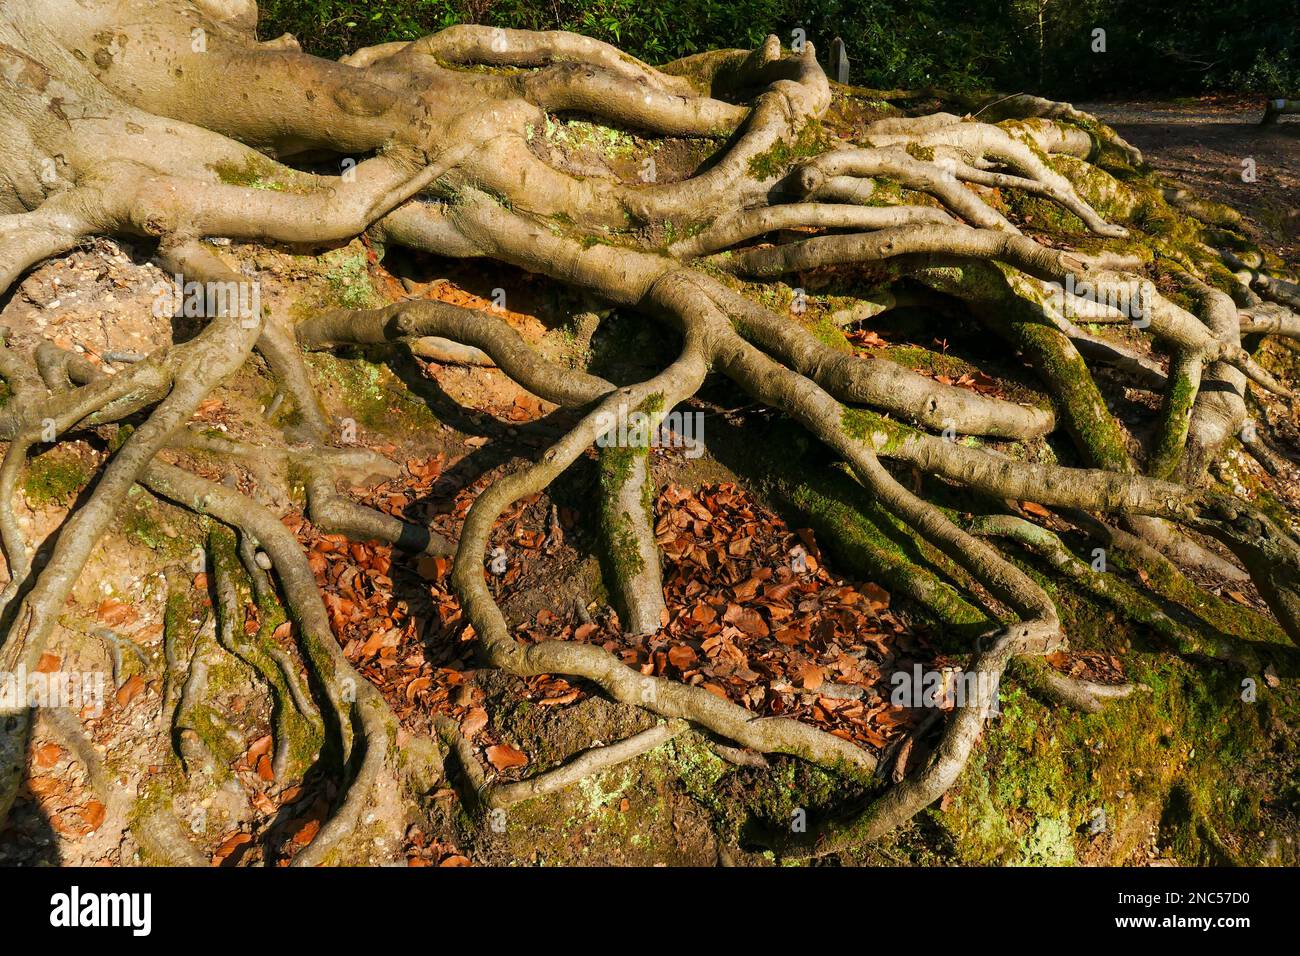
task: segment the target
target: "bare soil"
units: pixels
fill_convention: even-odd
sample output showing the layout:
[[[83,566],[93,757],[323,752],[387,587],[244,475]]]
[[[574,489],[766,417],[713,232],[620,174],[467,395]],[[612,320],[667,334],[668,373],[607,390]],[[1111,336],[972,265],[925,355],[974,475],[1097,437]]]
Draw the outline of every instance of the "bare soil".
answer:
[[[1245,215],[1257,241],[1274,248],[1291,267],[1300,262],[1300,120],[1289,116],[1270,126],[1258,125],[1263,112],[1263,98],[1215,95],[1174,101],[1101,102],[1077,104],[1081,109],[1094,114],[1140,150],[1153,167],[1199,195],[1231,206]],[[1253,165],[1253,182],[1248,174]]]

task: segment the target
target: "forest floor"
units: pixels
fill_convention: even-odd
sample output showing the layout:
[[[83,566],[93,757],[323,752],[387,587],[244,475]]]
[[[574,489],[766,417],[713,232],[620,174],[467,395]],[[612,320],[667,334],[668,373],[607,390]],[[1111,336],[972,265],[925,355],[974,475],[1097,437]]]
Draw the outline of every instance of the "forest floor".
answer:
[[[1151,165],[1201,196],[1232,206],[1246,216],[1256,239],[1273,248],[1292,266],[1300,261],[1300,117],[1284,117],[1277,123],[1263,128],[1258,124],[1263,112],[1263,97],[1218,94],[1170,101],[1113,101],[1077,104],[1080,109],[1093,113],[1142,151]]]
[[[593,515],[595,461],[583,458],[557,485],[507,511],[492,539],[508,560],[493,589],[520,639],[594,641],[647,672],[695,683],[763,714],[793,715],[876,751],[895,775],[925,754],[911,747],[913,715],[888,705],[888,672],[916,664],[942,667],[952,646],[924,616],[830,555],[800,515],[764,495],[752,445],[770,441],[763,411],[708,391],[687,410],[707,416],[708,453],[680,447],[655,451],[657,537],[664,550],[670,624],[650,640],[625,638],[603,590]],[[1074,649],[1052,665],[1093,679],[1139,679],[1154,692],[1094,718],[1056,713],[1012,686],[960,786],[897,835],[843,863],[1160,863],[1294,861],[1300,839],[1294,682],[1276,686],[1277,705],[1243,708],[1232,675],[1203,676],[1183,660],[1170,663],[1107,611],[1064,587],[1057,593]],[[433,714],[454,717],[493,770],[508,778],[547,769],[588,746],[644,729],[646,715],[558,677],[521,680],[480,669],[447,576],[448,563],[323,534],[304,519],[297,488],[285,497],[273,476],[227,461],[186,458],[187,468],[240,487],[275,508],[307,547],[345,654],[385,695],[408,731],[428,732]],[[789,757],[738,767],[694,732],[556,795],[518,805],[500,830],[470,821],[450,787],[434,792],[429,814],[412,822],[403,845],[378,847],[363,862],[762,865],[774,859],[737,838],[747,820],[788,821],[793,810],[840,806],[852,796],[838,779]],[[125,515],[84,572],[42,668],[112,673],[102,712],[81,717],[122,787],[141,791],[169,762],[165,640],[169,626],[194,636],[213,627],[208,577],[192,573],[192,552],[206,541],[200,522],[136,489]],[[355,417],[358,441],[402,466],[400,478],[357,477],[355,499],[455,536],[474,496],[513,461],[553,441],[562,416],[492,369],[449,367],[358,351],[309,358],[330,415]],[[417,295],[487,309],[496,287],[508,291],[506,321],[546,356],[631,382],[663,359],[661,344],[638,323],[607,317],[594,336],[573,324],[582,307],[539,276],[423,257],[380,264],[361,241],[318,257],[237,245],[230,251],[261,277],[264,299],[301,313],[336,303],[359,308]],[[1260,131],[1246,104],[1098,104],[1095,108],[1164,172],[1250,216],[1264,243],[1295,259],[1300,177],[1294,123]],[[331,780],[279,781],[269,772],[270,710],[251,673],[235,663],[213,681],[213,712],[229,740],[228,767],[202,800],[179,794],[176,808],[214,864],[286,863],[314,835],[335,796]],[[130,245],[100,240],[31,272],[0,313],[16,337],[45,336],[111,369],[117,353],[144,351],[189,332],[151,311],[161,273]],[[38,724],[26,788],[0,837],[0,864],[147,864],[128,816],[98,802],[54,728]],[[108,451],[84,441],[33,455],[16,508],[30,538],[53,534]],[[200,407],[197,427],[249,442],[268,439],[275,422],[270,378],[251,362]],[[973,388],[1032,388],[992,352],[969,366],[953,355],[931,374]],[[639,144],[594,138],[588,123],[559,128],[573,163],[627,162]],[[922,334],[884,324],[850,335],[852,346],[906,363]],[[1268,486],[1268,477],[1238,462],[1247,487]],[[1243,157],[1256,160],[1257,182],[1240,182]],[[1255,595],[1225,592],[1230,603],[1257,604]]]

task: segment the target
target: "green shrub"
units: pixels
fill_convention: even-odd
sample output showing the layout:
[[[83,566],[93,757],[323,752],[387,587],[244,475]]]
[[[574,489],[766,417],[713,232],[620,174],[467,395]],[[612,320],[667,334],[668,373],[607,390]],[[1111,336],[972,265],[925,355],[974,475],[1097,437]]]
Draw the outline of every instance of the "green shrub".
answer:
[[[538,30],[566,29],[608,41],[653,64],[711,49],[754,46],[772,32],[789,45],[794,28],[802,28],[824,58],[834,37],[842,37],[850,54],[853,84],[881,88],[939,87],[960,92],[984,89],[1027,90],[1051,96],[1091,98],[1133,92],[1193,92],[1225,88],[1282,95],[1300,92],[1300,29],[1273,0],[969,0],[562,0],[262,0],[261,35],[268,38],[290,31],[314,54],[336,58],[359,47],[424,35],[461,22]],[[1105,30],[1106,52],[1095,51],[1095,30]]]

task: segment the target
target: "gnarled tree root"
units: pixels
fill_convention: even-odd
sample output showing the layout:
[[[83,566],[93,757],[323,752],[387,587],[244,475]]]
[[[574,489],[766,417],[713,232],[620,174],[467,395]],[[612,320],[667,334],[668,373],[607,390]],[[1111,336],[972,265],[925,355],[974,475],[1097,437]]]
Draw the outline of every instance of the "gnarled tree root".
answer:
[[[1133,691],[1059,676],[1039,659],[1066,644],[1048,593],[985,538],[1013,538],[1077,584],[1155,629],[1175,651],[1251,668],[1290,657],[1262,643],[1206,638],[1118,579],[1097,577],[1042,526],[991,516],[966,528],[895,477],[900,467],[994,499],[1036,501],[1127,550],[1254,581],[1284,632],[1300,642],[1300,548],[1293,531],[1249,504],[1205,485],[1206,467],[1243,428],[1248,386],[1288,394],[1247,348],[1255,335],[1297,336],[1295,286],[1198,242],[1162,250],[1194,304],[1156,291],[1147,259],[1115,244],[1140,226],[1137,210],[1178,217],[1195,205],[1148,185],[1131,188],[1103,171],[1141,167],[1141,153],[1074,107],[1024,95],[995,101],[975,115],[886,116],[837,144],[820,127],[832,94],[812,47],[786,54],[773,36],[755,50],[709,52],[656,69],[586,37],[462,26],[409,43],[383,44],[333,64],[302,53],[293,38],[258,42],[254,3],[154,0],[108,32],[74,0],[8,0],[0,14],[0,119],[8,176],[0,186],[0,293],[36,264],[97,233],[157,241],[164,266],[200,283],[244,282],[204,239],[330,244],[367,234],[372,245],[507,262],[650,318],[682,347],[670,366],[627,388],[541,358],[500,316],[428,300],[319,314],[297,324],[215,310],[196,339],[161,350],[113,376],[47,343],[25,355],[0,343],[0,371],[14,396],[0,412],[0,537],[11,574],[0,600],[6,630],[0,670],[35,664],[76,578],[135,483],[235,531],[216,530],[218,616],[184,688],[169,675],[168,696],[184,719],[187,695],[200,695],[202,658],[220,645],[248,661],[272,689],[281,739],[320,722],[331,766],[349,781],[345,796],[295,865],[338,859],[366,809],[400,794],[419,796],[442,771],[436,742],[403,739],[385,699],[344,658],[303,551],[272,509],[158,458],[177,451],[234,456],[265,473],[271,459],[304,480],[313,521],[346,535],[454,558],[451,581],[488,663],[517,675],[559,674],[588,680],[613,698],[667,719],[632,739],[587,752],[529,782],[488,784],[466,741],[443,720],[438,729],[486,808],[539,796],[654,747],[691,725],[754,752],[790,754],[867,780],[879,756],[791,718],[763,718],[697,687],[639,673],[600,648],[576,642],[517,643],[484,578],[484,558],[495,521],[514,500],[543,490],[593,445],[600,447],[603,535],[624,628],[650,634],[662,624],[665,602],[651,518],[650,436],[610,443],[611,427],[638,411],[653,429],[713,373],[800,425],[844,464],[861,492],[969,578],[1003,623],[971,649],[981,691],[943,719],[931,756],[852,814],[770,840],[782,852],[823,855],[879,838],[942,796],[965,768],[999,684],[1008,670],[1058,702],[1091,710]],[[384,464],[356,449],[338,449],[298,348],[405,343],[435,360],[489,365],[579,420],[550,449],[491,484],[473,503],[455,546],[432,531],[360,506],[338,491],[338,476]],[[1026,405],[936,382],[884,359],[861,360],[831,347],[793,311],[783,315],[745,283],[828,269],[859,275],[864,316],[907,301],[923,286],[1002,337],[1036,372],[1053,407]],[[555,113],[577,109],[654,135],[731,137],[708,165],[678,181],[627,182],[570,174],[530,145]],[[11,507],[23,464],[36,444],[139,416],[37,572]],[[300,415],[294,438],[272,448],[199,434],[186,426],[197,406],[256,349]],[[236,557],[260,602],[281,595],[322,698],[314,702],[269,647],[240,637]],[[1163,394],[1160,422],[1143,448],[1108,409],[1089,362]],[[1083,224],[1095,248],[1087,254],[1042,243],[997,195],[1027,194]],[[166,799],[151,799],[136,836],[158,858],[198,863]],[[0,821],[21,779],[31,711],[0,714]],[[1063,429],[1085,468],[1005,456],[961,436],[1032,443]],[[964,595],[875,552],[886,577],[911,596],[975,610]],[[1092,328],[1132,321],[1119,299],[1140,287],[1143,324],[1133,326],[1173,357],[1168,366]],[[299,171],[289,157],[346,159],[336,177]],[[1235,564],[1184,534],[1187,530],[1222,542]],[[276,773],[295,773],[287,751],[276,749]],[[207,759],[190,740],[186,768]]]

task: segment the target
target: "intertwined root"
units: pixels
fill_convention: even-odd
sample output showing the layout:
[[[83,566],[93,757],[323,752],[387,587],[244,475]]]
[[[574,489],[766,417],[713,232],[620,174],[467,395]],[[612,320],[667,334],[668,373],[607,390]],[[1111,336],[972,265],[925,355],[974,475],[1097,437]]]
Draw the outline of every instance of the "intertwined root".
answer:
[[[135,483],[236,531],[213,542],[242,556],[255,586],[276,591],[294,620],[318,700],[297,686],[296,672],[235,638],[231,578],[216,575],[220,644],[248,658],[279,699],[281,719],[321,730],[326,758],[351,775],[349,792],[297,863],[325,861],[372,803],[410,787],[422,793],[443,768],[433,741],[397,747],[397,722],[383,699],[344,659],[299,544],[266,507],[159,459],[169,447],[290,461],[302,476],[317,525],[436,556],[454,551],[439,535],[359,506],[336,490],[358,453],[329,446],[334,430],[312,391],[299,350],[419,341],[441,359],[494,365],[529,392],[575,412],[579,422],[538,458],[491,485],[473,504],[455,548],[452,581],[487,662],[515,674],[578,676],[668,722],[528,782],[492,786],[453,726],[438,731],[489,808],[541,794],[657,745],[691,725],[757,752],[790,754],[848,773],[871,775],[877,756],[793,719],[763,719],[700,688],[640,674],[598,647],[561,641],[518,645],[484,580],[484,555],[495,520],[517,499],[545,489],[619,419],[639,410],[654,427],[715,373],[799,424],[839,456],[875,500],[971,577],[1008,623],[983,640],[972,664],[992,688],[949,715],[931,757],[853,816],[775,841],[787,853],[829,852],[883,835],[944,794],[965,766],[1003,672],[1020,658],[1044,694],[1089,710],[1133,690],[1066,678],[1037,661],[1065,645],[1057,610],[1041,586],[986,539],[1011,536],[1111,601],[1117,585],[1094,580],[1055,535],[1024,520],[993,516],[967,528],[899,482],[882,458],[1000,500],[1027,500],[1052,508],[1111,547],[1253,579],[1286,634],[1300,641],[1300,549],[1293,532],[1229,495],[1205,489],[1205,468],[1245,424],[1247,382],[1286,395],[1243,345],[1242,336],[1298,333],[1295,285],[1219,253],[1202,241],[1224,232],[1174,218],[1190,241],[1129,242],[1133,224],[1176,215],[1157,188],[1122,183],[1101,169],[1138,166],[1142,155],[1084,113],[1029,96],[1001,100],[982,117],[893,116],[859,124],[836,144],[822,125],[833,94],[811,47],[785,54],[774,36],[757,50],[709,53],[655,69],[586,37],[458,27],[419,41],[361,50],[339,65],[301,54],[291,37],[258,44],[254,3],[156,0],[148,18],[121,19],[119,1],[11,0],[0,14],[0,120],[7,180],[0,180],[0,288],[93,233],[157,238],[159,259],[190,281],[241,283],[206,237],[325,245],[366,233],[373,245],[508,262],[650,317],[683,342],[678,359],[649,380],[627,387],[547,362],[493,314],[425,301],[317,315],[293,328],[269,311],[213,314],[201,334],[110,377],[48,344],[32,356],[0,348],[0,371],[15,396],[0,417],[9,445],[0,473],[0,533],[12,577],[0,600],[7,627],[1,669],[35,663],[81,568]],[[1044,380],[1055,407],[1030,407],[931,380],[887,361],[852,359],[753,296],[745,283],[834,267],[860,270],[875,282],[859,317],[917,300],[954,305],[1019,351]],[[557,111],[578,111],[657,136],[731,138],[703,171],[676,182],[627,182],[573,175],[543,159],[532,142]],[[93,427],[109,427],[148,408],[144,421],[128,433],[37,574],[10,506],[22,463],[35,443]],[[657,551],[643,503],[653,481],[643,443],[602,451],[603,515],[622,618],[638,633],[655,630],[664,606]],[[190,433],[185,424],[209,392],[258,350],[300,414],[294,441],[268,449]],[[1136,457],[1093,382],[1089,360],[1163,395],[1163,421],[1146,452]],[[1249,666],[1279,657],[1277,648],[1203,638],[1166,619],[1148,602],[1123,594],[1127,612],[1151,623],[1180,650]],[[1062,427],[1089,468],[1011,460],[954,436],[1035,440]],[[1014,225],[1019,200],[1044,203],[1089,236],[1080,252],[1042,244]],[[165,858],[196,859],[164,800],[151,804],[136,836]],[[11,714],[0,747],[0,817],[18,786],[30,713]],[[1083,325],[1131,323],[1172,355],[1168,367]],[[338,176],[302,172],[279,160],[343,158]],[[1180,526],[1221,540],[1245,572],[1183,535]],[[924,603],[925,575],[907,575],[894,585]],[[291,773],[291,755],[278,750],[276,773]],[[1155,266],[1176,298],[1154,290]],[[178,773],[205,759],[189,751]],[[266,555],[274,578],[249,559]]]

